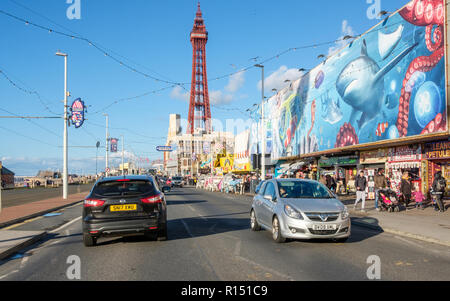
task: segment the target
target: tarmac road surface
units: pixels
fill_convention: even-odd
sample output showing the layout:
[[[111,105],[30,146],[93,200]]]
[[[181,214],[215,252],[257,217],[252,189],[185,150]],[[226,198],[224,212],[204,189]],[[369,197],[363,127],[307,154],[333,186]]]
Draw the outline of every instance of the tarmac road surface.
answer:
[[[450,280],[450,251],[446,247],[427,243],[353,226],[351,239],[345,244],[328,241],[293,241],[282,244],[274,243],[268,231],[252,232],[249,227],[250,197],[227,195],[188,188],[180,188],[166,194],[168,205],[168,222],[169,240],[161,242],[149,241],[142,237],[100,239],[98,246],[91,248],[83,247],[81,231],[81,204],[62,211],[62,215],[51,218],[44,218],[18,226],[15,230],[57,229],[48,239],[31,247],[21,256],[0,262],[0,280],[68,280],[66,272],[71,265],[68,261],[69,256],[76,255],[80,260],[80,280],[208,280],[238,281],[243,280],[367,280],[368,256],[377,255],[381,262],[381,280]]]

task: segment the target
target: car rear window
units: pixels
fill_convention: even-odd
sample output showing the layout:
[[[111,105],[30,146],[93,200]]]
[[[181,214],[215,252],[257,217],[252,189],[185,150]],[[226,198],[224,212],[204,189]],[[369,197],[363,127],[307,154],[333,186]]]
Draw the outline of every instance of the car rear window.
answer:
[[[156,190],[152,182],[143,180],[131,180],[129,181],[116,181],[102,182],[97,184],[94,189],[93,193],[100,196],[125,196],[147,194],[156,194]]]

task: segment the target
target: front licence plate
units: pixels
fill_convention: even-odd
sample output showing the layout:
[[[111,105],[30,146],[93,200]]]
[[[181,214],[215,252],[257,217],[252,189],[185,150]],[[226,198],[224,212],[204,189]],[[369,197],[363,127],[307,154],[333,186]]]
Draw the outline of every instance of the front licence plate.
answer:
[[[313,225],[313,230],[318,231],[337,230],[337,225],[333,224],[315,224],[317,225]]]
[[[124,211],[133,211],[137,210],[137,205],[135,204],[129,204],[125,205],[114,205],[110,206],[110,210],[111,212]]]

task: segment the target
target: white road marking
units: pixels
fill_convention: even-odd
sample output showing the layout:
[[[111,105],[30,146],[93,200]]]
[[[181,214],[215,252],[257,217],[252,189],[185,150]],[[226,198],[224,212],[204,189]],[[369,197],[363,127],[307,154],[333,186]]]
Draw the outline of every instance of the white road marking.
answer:
[[[203,217],[205,216],[200,215],[198,211],[190,205],[187,205],[190,209],[198,215],[198,217],[199,217],[204,220],[207,220],[207,218]]]
[[[15,270],[5,275],[1,276],[0,275],[0,280],[6,278],[11,275],[15,273],[19,272],[19,270]]]
[[[295,280],[291,277],[287,275],[281,273],[268,267],[262,265],[246,258],[240,256],[236,256],[237,259],[244,261],[259,268],[267,271],[273,274],[277,275],[282,278],[288,279],[289,281],[293,281]]]
[[[22,260],[20,265],[20,269],[22,269],[25,265],[29,259],[29,256],[24,256]]]
[[[184,220],[182,218],[181,221],[183,224],[186,230],[191,237],[194,238],[194,237],[188,226]]]
[[[55,229],[49,232],[52,233],[56,233],[72,224],[78,221],[79,220],[81,220],[82,216],[80,216],[64,224],[56,229]]]

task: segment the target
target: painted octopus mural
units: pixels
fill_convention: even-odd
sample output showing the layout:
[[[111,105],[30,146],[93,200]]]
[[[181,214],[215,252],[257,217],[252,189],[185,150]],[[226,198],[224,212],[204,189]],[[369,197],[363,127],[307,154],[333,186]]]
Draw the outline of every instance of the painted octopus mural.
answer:
[[[336,53],[328,57],[319,65],[268,100],[267,112],[273,126],[272,133],[273,141],[272,160],[354,145],[371,143],[379,141],[446,131],[447,127],[446,83],[444,57],[445,53],[444,36],[444,0],[412,0],[397,13],[390,16],[366,33]]]
[[[410,87],[414,85],[417,72],[427,72],[431,70],[441,61],[444,56],[445,51],[443,33],[444,35],[444,2],[441,0],[415,0],[410,2],[407,6],[400,11],[400,15],[408,22],[417,26],[426,26],[426,34],[425,36],[427,49],[433,54],[426,56],[420,56],[414,59],[410,64],[403,82],[403,86],[401,92],[399,112],[398,113],[397,127],[400,137],[405,137],[408,131],[411,91]],[[440,112],[436,117],[430,122],[422,132],[422,134],[445,130],[446,125],[445,118]]]

